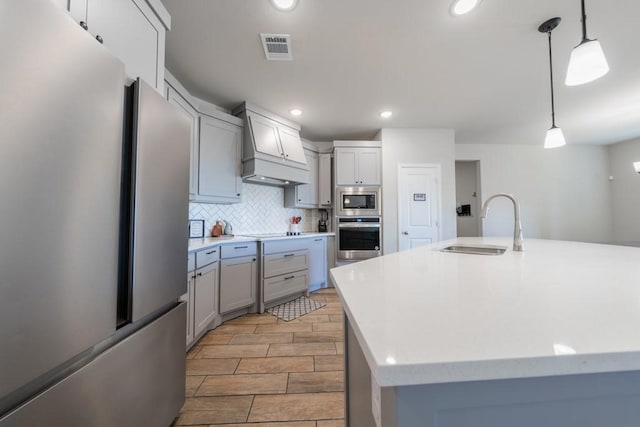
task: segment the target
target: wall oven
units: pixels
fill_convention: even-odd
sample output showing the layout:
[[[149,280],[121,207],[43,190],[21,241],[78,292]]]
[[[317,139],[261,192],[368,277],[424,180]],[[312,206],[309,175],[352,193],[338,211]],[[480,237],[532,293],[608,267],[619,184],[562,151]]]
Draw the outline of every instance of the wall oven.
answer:
[[[381,204],[380,187],[336,187],[336,216],[381,216]]]
[[[361,260],[381,256],[382,226],[380,217],[342,217],[337,219],[337,241],[338,247],[337,254],[337,258],[341,260]]]

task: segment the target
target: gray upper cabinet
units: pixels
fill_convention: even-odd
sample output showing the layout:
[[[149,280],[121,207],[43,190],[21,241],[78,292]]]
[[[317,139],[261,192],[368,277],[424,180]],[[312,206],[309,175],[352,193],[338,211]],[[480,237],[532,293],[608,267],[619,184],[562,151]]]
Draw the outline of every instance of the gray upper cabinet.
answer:
[[[292,186],[285,187],[285,207],[294,208],[314,208],[318,207],[318,175],[319,157],[318,153],[304,148],[304,153],[309,170],[310,176],[309,184],[303,184]]]
[[[181,95],[173,88],[167,84],[167,98],[170,103],[178,107],[189,119],[191,123],[191,127],[190,170],[189,188],[190,200],[194,199],[198,190],[198,165],[199,123],[199,115],[195,108]]]
[[[251,123],[252,132],[256,151],[262,154],[274,157],[276,159],[282,159],[283,155],[281,146],[280,145],[277,123],[258,114],[248,112],[247,115],[248,119]]]
[[[332,208],[332,185],[331,162],[331,154],[321,154],[318,155],[318,203],[319,207]]]
[[[381,185],[381,149],[377,147],[341,147],[335,149],[336,186],[377,186]]]
[[[240,203],[242,182],[241,174],[242,127],[207,115],[201,115],[200,122],[200,133],[199,158],[197,167],[198,173],[198,193],[194,200],[199,201],[218,203]]]
[[[278,125],[278,130],[283,153],[286,160],[302,164],[302,165],[306,164],[306,158],[305,153],[302,147],[300,135],[298,130],[292,129],[282,125]]]
[[[211,108],[205,103],[190,96],[186,89],[172,76],[170,72],[166,71],[167,80],[166,84],[167,88],[166,95],[169,102],[175,105],[191,120],[191,162],[189,192],[189,200],[193,202],[230,204],[240,202],[242,190],[242,147],[244,130],[243,126],[244,122],[239,118]]]
[[[170,16],[162,4],[157,0],[69,0],[67,4],[69,12],[75,20],[86,28],[89,33],[102,43],[116,56],[125,63],[127,76],[132,79],[139,77],[162,93],[164,82],[165,36],[166,30],[170,29]]]
[[[273,161],[284,161],[297,163],[302,165],[306,165],[306,160],[298,130],[291,128],[251,111],[247,111],[246,115],[251,125],[254,146],[257,153],[267,156],[266,159]]]

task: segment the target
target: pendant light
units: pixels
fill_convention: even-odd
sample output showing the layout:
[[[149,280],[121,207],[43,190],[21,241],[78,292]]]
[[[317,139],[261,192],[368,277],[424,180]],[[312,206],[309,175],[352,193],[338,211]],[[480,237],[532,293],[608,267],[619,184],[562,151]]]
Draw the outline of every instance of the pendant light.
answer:
[[[553,72],[551,40],[551,31],[556,28],[560,22],[562,18],[556,17],[546,21],[537,28],[542,33],[548,34],[549,52],[550,80],[551,96],[552,126],[547,132],[544,145],[544,148],[554,148],[564,146],[566,142],[561,128],[557,127],[555,123],[554,91],[553,76]]]
[[[579,45],[575,47],[571,53],[565,84],[569,86],[575,86],[584,84],[595,80],[607,74],[609,70],[609,66],[600,43],[597,39],[591,40],[587,38],[585,4],[585,0],[581,0],[582,14],[582,40]]]

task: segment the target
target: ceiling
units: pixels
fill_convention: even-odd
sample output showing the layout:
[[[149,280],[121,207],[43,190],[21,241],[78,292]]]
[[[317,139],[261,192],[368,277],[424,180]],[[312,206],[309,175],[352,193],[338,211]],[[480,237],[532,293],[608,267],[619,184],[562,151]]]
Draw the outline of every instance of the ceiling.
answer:
[[[372,138],[380,128],[455,128],[457,143],[507,143],[542,144],[551,121],[547,37],[536,30],[548,17],[561,16],[562,22],[553,33],[553,43],[557,125],[563,128],[568,144],[608,144],[640,136],[640,34],[636,26],[640,16],[640,3],[636,0],[587,0],[588,36],[600,40],[612,71],[606,76],[585,86],[569,87],[563,85],[571,49],[581,40],[580,0],[485,0],[471,14],[454,18],[449,12],[450,0],[301,0],[292,12],[276,11],[267,0],[162,0],[172,17],[172,29],[167,35],[166,66],[192,94],[229,110],[247,100],[301,124],[303,136],[315,141]],[[293,61],[266,61],[258,33],[284,33],[292,36]],[[303,116],[292,118],[288,113],[293,107],[303,109]],[[394,111],[391,119],[379,118],[380,111],[387,109]]]

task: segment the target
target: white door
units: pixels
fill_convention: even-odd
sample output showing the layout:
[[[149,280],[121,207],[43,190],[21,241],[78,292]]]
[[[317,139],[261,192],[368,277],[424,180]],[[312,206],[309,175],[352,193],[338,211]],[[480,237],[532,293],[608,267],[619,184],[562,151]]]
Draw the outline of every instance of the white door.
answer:
[[[440,208],[440,165],[426,166],[417,166],[400,166],[398,178],[399,185],[398,198],[399,216],[398,220],[399,250],[405,250],[425,245],[439,240]]]

